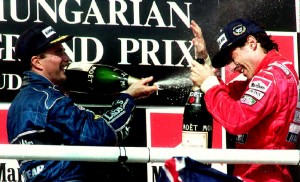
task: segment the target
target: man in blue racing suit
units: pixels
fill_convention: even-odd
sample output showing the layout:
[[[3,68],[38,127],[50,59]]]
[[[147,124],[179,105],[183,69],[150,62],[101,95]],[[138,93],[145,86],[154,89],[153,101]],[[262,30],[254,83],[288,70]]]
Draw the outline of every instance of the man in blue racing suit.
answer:
[[[39,24],[22,33],[17,41],[15,49],[17,57],[28,66],[29,71],[25,71],[22,86],[20,91],[11,104],[8,112],[7,125],[8,138],[11,144],[21,144],[68,145],[105,146],[112,146],[117,144],[128,136],[128,124],[131,119],[133,111],[135,107],[135,99],[145,98],[157,90],[157,86],[150,86],[146,85],[154,78],[150,77],[141,80],[133,84],[126,90],[120,93],[119,97],[113,101],[112,108],[101,116],[97,116],[91,111],[77,105],[66,95],[60,89],[61,85],[66,79],[64,71],[70,60],[61,44],[73,38],[69,35],[59,36],[52,27],[45,24]],[[92,181],[103,180],[102,172],[105,168],[105,164],[93,163],[86,162],[64,161],[20,160],[20,171],[26,181]]]

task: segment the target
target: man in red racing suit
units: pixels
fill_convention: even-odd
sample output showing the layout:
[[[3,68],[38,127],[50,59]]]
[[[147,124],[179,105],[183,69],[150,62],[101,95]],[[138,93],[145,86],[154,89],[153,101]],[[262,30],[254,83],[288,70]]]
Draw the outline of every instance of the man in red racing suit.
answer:
[[[216,68],[222,67],[228,64],[234,65],[233,71],[238,71],[248,78],[244,81],[234,81],[227,84],[222,83],[214,74],[209,64],[201,65],[194,61],[192,63],[191,74],[191,78],[194,84],[201,85],[201,89],[205,94],[205,101],[208,109],[215,121],[219,123],[231,134],[236,135],[236,149],[294,149],[297,139],[299,131],[299,126],[293,122],[296,107],[298,99],[298,77],[294,67],[293,63],[285,58],[276,51],[278,49],[277,44],[270,40],[264,31],[251,21],[239,19],[229,23],[221,32],[218,41],[220,50],[212,60],[212,66]],[[287,165],[241,164],[236,164],[233,175],[241,177],[245,182],[276,181],[284,182],[293,181]],[[199,35],[202,36],[201,29],[193,22],[195,36]],[[264,40],[260,37],[266,38],[273,47],[269,48],[259,41]],[[201,57],[207,59],[207,55]]]

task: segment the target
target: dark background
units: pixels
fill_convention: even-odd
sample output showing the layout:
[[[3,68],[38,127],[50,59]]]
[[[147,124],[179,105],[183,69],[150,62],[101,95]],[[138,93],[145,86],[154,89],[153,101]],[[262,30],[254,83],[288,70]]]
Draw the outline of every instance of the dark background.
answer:
[[[153,19],[149,20],[150,27],[140,26],[123,26],[117,17],[117,25],[98,25],[93,17],[89,18],[91,24],[88,25],[80,23],[74,24],[68,24],[62,21],[58,15],[56,23],[40,6],[39,19],[55,28],[58,33],[63,34],[70,34],[76,37],[94,37],[100,40],[104,48],[104,54],[99,63],[111,65],[119,68],[131,75],[140,78],[152,75],[156,81],[165,80],[176,76],[182,78],[174,84],[165,87],[156,94],[153,94],[150,98],[138,101],[139,105],[144,106],[183,106],[185,102],[191,83],[188,78],[189,76],[189,68],[187,60],[183,60],[184,66],[164,66],[165,56],[165,48],[162,40],[186,40],[187,44],[193,37],[189,28],[179,19],[177,15],[173,12],[173,20],[175,28],[166,28],[156,27],[157,21]],[[217,51],[217,47],[216,40],[219,30],[231,20],[239,18],[247,18],[255,21],[262,25],[269,31],[285,31],[296,32],[295,0],[246,0],[242,1],[234,0],[192,0],[188,1],[171,1],[177,3],[185,13],[186,7],[185,3],[192,3],[190,6],[190,18],[196,21],[201,27],[205,37],[210,55],[213,56]],[[133,54],[129,54],[128,58],[130,65],[121,65],[120,60],[121,54],[119,38],[148,39],[156,40],[160,44],[160,48],[156,55],[162,65],[158,66],[153,64],[150,57],[148,58],[150,65],[140,65],[141,59],[141,49]],[[36,6],[35,1],[30,1],[30,16],[27,22],[16,22],[10,18],[10,1],[4,1],[4,16],[7,21],[0,22],[0,34],[20,34],[26,29],[34,25],[37,18]],[[99,94],[91,95],[80,95],[76,94],[72,95],[76,102],[86,104],[110,104],[112,98],[107,96],[103,97]],[[1,73],[14,73],[21,75],[22,71],[19,61],[3,61],[1,57],[0,64],[0,69]],[[85,18],[90,5],[90,1],[84,1],[81,6],[70,0],[68,3],[67,17],[72,17],[71,11],[82,11],[82,22]],[[140,4],[140,20],[141,24],[145,24],[150,12],[153,1],[142,1]],[[155,1],[166,26],[170,24],[168,1],[160,1]],[[104,22],[109,24],[109,10],[108,1],[96,1]],[[4,88],[0,90],[0,102],[11,102],[18,91],[9,91]],[[17,14],[20,19],[24,19],[27,15],[28,10],[27,1],[17,1]],[[183,56],[182,52],[174,42],[172,49],[172,64],[177,64]],[[127,9],[124,14],[129,24],[133,24],[132,15],[132,3],[127,0]],[[81,55],[79,55],[80,45],[76,44],[76,50],[75,61],[80,61]],[[90,55],[93,56],[93,52],[95,48],[92,44],[88,49]],[[0,47],[5,47],[6,42],[3,37]],[[0,85],[0,89],[4,82],[3,75],[1,74]],[[72,42],[68,42],[68,46],[72,47]],[[53,2],[48,2],[54,8]],[[193,51],[191,50],[191,54],[193,57]],[[117,8],[120,8],[116,2]]]

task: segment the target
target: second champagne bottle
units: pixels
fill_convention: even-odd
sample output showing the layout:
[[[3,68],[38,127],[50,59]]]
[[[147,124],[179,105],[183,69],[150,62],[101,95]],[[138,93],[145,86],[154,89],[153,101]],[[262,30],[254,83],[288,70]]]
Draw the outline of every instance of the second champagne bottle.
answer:
[[[205,148],[212,148],[212,132],[213,120],[211,115],[207,110],[204,98],[204,94],[201,90],[197,85],[193,85],[191,89],[186,103],[184,109],[183,117],[182,140],[182,147],[187,148],[192,148],[196,149]],[[204,60],[199,59],[197,60],[200,64],[204,64]]]
[[[99,93],[105,95],[117,93],[127,89],[131,85],[141,79],[139,79],[131,76],[122,70],[112,66],[100,64],[83,63],[79,62],[73,62],[66,68],[65,72],[67,79],[66,86],[69,91],[80,93]]]

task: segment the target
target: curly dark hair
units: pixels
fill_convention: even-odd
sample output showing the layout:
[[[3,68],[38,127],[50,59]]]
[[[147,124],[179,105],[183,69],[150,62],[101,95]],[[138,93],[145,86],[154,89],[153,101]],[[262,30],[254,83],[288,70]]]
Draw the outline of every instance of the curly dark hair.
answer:
[[[273,49],[276,49],[274,50],[278,51],[278,45],[275,41],[271,39],[271,36],[264,33],[258,33],[254,35],[253,35],[261,45],[261,47],[265,49],[268,52]]]

